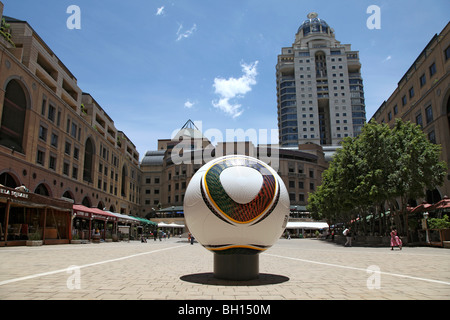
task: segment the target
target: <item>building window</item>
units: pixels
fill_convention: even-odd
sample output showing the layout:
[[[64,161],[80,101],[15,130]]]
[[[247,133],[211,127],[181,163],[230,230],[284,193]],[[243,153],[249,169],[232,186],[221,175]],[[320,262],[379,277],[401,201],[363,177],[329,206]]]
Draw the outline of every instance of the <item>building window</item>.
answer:
[[[71,143],[66,141],[65,144],[65,151],[64,149],[65,154],[70,155],[71,153]]]
[[[429,134],[428,132],[428,138],[431,143],[435,144],[437,143],[436,141],[436,137],[434,129],[433,132],[432,130]]]
[[[44,165],[45,157],[45,152],[40,150],[38,150],[37,153],[36,163],[42,165]]]
[[[46,141],[47,137],[47,130],[48,132],[47,128],[46,128],[42,126],[40,126],[39,129],[39,138],[44,141]]]
[[[79,158],[79,148],[75,147],[74,148],[74,156],[73,154],[74,159],[78,160]]]
[[[390,111],[388,114],[388,121],[392,120],[392,114]]]
[[[76,124],[72,122],[71,133],[72,137],[75,138],[77,137],[77,126]]]
[[[410,98],[414,97],[414,87],[411,87],[409,90],[409,96]]]
[[[426,76],[424,73],[420,78],[420,84],[422,88],[426,83]]]
[[[61,118],[61,110],[58,110],[57,119],[57,126],[59,127],[60,126]]]
[[[44,116],[45,116],[46,111],[47,99],[44,95],[42,102],[41,111],[41,115]]]
[[[56,170],[56,156],[50,155],[49,162],[49,168],[53,170]]]
[[[437,71],[435,63],[433,63],[429,68],[430,73],[430,77],[432,77]]]
[[[398,113],[398,107],[396,104],[393,109],[394,113],[394,115],[397,115]]]
[[[58,136],[54,133],[52,133],[51,138],[51,145],[56,148],[58,147]]]
[[[421,113],[419,113],[416,117],[416,124],[421,126],[422,128],[423,126],[423,122]]]
[[[305,202],[305,195],[303,194],[299,194],[299,202]]]
[[[69,175],[69,172],[70,164],[66,162],[64,162],[63,165],[63,174],[67,176]]]
[[[94,150],[94,145],[91,139],[89,138],[86,140],[85,147],[84,163],[83,170],[83,180],[89,182],[93,182],[93,167],[95,151]]]
[[[407,103],[407,98],[405,94],[402,98],[402,104],[404,107]]]
[[[428,124],[433,121],[433,115],[432,106],[430,106],[426,108],[426,116],[427,124]]]
[[[450,59],[450,46],[448,46],[445,50],[444,52],[446,60]]]
[[[78,167],[74,166],[73,165],[72,174],[72,178],[74,179],[78,179]]]
[[[53,122],[55,121],[56,113],[56,109],[53,105],[49,104],[48,113],[48,119]]]

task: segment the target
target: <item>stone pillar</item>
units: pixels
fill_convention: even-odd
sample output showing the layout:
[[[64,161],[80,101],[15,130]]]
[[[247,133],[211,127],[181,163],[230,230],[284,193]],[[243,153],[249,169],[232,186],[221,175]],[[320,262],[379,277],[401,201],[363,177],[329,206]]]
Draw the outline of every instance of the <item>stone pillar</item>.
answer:
[[[219,279],[240,281],[253,280],[259,278],[259,254],[222,254],[214,253],[214,277]]]

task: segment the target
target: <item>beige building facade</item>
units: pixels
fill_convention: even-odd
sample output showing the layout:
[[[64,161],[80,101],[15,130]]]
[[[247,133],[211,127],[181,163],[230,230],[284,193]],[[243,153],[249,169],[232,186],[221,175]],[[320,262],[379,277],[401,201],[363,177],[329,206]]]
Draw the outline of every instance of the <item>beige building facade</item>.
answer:
[[[397,87],[389,98],[383,103],[371,118],[377,122],[393,126],[397,118],[419,124],[431,142],[442,146],[441,160],[446,162],[450,169],[450,80],[449,76],[450,70],[450,23],[441,32],[433,37],[398,83]],[[450,170],[444,180],[444,185],[434,190],[427,190],[427,195],[425,200],[429,203],[434,203],[440,200],[445,196],[450,196]]]
[[[141,162],[142,178],[141,193],[142,215],[151,214],[156,218],[166,218],[160,221],[180,223],[180,216],[183,212],[182,208],[186,189],[193,175],[208,161],[224,155],[237,154],[243,154],[257,158],[271,165],[279,174],[288,190],[291,203],[291,214],[295,215],[305,211],[309,192],[313,192],[320,185],[322,173],[328,166],[322,147],[314,144],[305,144],[295,148],[281,148],[269,145],[256,146],[251,142],[222,142],[212,145],[208,139],[202,135],[191,121],[188,121],[174,138],[158,140],[158,150],[148,151]],[[179,149],[183,149],[183,155],[180,156]],[[180,148],[180,143],[185,146]]]
[[[90,94],[85,93],[78,87],[76,78],[45,42],[27,22],[3,16],[3,4],[0,3],[0,14],[5,20],[0,38],[0,184],[13,188],[24,184],[31,192],[56,198],[69,198],[76,204],[99,208],[127,214],[138,214],[140,199],[140,181],[139,154],[134,145],[126,135],[115,127],[114,122]]]

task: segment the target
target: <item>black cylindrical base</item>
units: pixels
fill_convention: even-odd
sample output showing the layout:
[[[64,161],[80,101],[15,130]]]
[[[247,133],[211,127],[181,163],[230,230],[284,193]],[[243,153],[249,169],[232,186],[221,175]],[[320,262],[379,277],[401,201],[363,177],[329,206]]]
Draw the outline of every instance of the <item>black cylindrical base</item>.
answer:
[[[257,279],[259,275],[259,254],[220,254],[214,253],[214,277],[219,279],[243,281]]]

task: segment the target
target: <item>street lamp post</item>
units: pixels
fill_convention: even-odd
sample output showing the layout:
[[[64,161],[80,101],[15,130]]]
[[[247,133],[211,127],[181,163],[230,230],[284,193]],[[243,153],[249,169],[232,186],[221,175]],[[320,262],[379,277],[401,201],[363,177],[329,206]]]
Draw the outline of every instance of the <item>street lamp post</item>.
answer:
[[[430,243],[429,236],[429,232],[428,227],[427,220],[429,216],[429,213],[428,212],[424,212],[423,214],[424,220],[424,224],[426,231],[426,243],[428,244]]]

